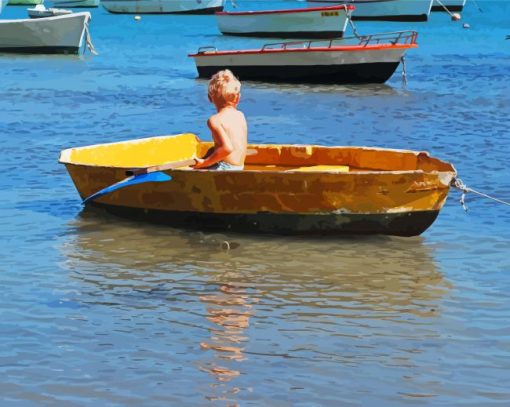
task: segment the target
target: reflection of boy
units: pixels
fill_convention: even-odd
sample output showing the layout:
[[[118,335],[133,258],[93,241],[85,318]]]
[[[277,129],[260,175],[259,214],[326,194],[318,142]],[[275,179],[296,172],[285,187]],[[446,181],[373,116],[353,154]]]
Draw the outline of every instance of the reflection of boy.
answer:
[[[211,116],[207,123],[211,131],[214,144],[213,152],[204,159],[196,158],[197,163],[193,168],[198,169],[237,170],[243,170],[247,147],[247,123],[244,114],[237,109],[240,99],[240,92],[241,84],[230,70],[224,70],[214,74],[209,83],[208,94],[209,99],[216,107],[217,113]]]

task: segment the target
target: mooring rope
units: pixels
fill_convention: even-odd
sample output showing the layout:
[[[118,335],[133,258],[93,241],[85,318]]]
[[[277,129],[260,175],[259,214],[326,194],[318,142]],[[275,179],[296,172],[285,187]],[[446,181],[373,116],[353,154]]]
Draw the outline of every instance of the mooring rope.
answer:
[[[473,0],[473,1],[476,5],[479,11],[479,12],[483,13],[483,11],[479,5],[477,1],[478,0]]]
[[[91,39],[90,33],[89,31],[88,22],[86,22],[85,25],[85,35],[86,43],[87,47],[92,54],[94,55],[98,55],[98,52],[96,51]]]
[[[510,202],[505,201],[486,194],[473,189],[466,186],[460,178],[454,178],[451,183],[451,186],[463,192],[460,199],[460,203],[465,211],[469,211],[465,203],[465,197],[467,193],[473,193],[480,196],[494,201],[501,204],[505,205],[510,206]]]
[[[346,4],[346,12],[348,19],[350,25],[352,30],[355,37],[359,39],[361,38],[357,31],[357,29],[352,19],[352,10],[348,9]]]
[[[407,71],[406,66],[405,57],[403,54],[401,58],[402,68],[402,80],[404,84],[404,86],[407,86],[408,82],[407,77]]]
[[[450,17],[454,18],[454,14],[450,12],[450,10],[443,4],[441,0],[436,0],[437,4],[438,2],[440,6],[444,8],[443,9],[450,15]]]

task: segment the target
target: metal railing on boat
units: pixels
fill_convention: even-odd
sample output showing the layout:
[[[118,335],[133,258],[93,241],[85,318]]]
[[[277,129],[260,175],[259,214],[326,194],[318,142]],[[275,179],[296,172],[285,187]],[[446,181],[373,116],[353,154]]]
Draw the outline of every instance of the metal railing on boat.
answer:
[[[389,44],[394,45],[411,45],[416,44],[418,32],[414,31],[404,31],[381,33],[340,38],[335,38],[324,40],[312,40],[272,43],[262,45],[261,51],[296,49],[307,49],[319,47],[322,48],[331,48],[349,45],[364,47],[371,45]],[[207,52],[215,53],[219,50],[214,46],[203,46],[198,49],[197,54],[203,54]]]
[[[352,45],[364,47],[370,45],[378,45],[387,43],[393,45],[401,44],[402,45],[409,45],[416,44],[418,32],[414,31],[400,31],[398,32],[393,32],[373,34],[340,38],[335,38],[327,40],[313,40],[275,43],[266,44],[262,47],[262,51],[273,49],[281,49],[285,50],[295,48],[305,48],[305,49],[317,47],[326,48],[332,48],[338,46]]]

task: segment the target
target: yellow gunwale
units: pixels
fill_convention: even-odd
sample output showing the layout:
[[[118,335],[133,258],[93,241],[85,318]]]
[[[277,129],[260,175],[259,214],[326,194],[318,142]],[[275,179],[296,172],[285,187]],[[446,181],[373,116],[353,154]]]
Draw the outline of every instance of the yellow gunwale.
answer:
[[[66,165],[91,167],[96,168],[129,169],[162,164],[183,159],[190,159],[193,155],[202,156],[205,151],[213,145],[209,142],[201,142],[195,134],[185,133],[180,135],[162,136],[156,136],[132,140],[98,144],[89,146],[69,148],[62,151],[58,162]],[[334,146],[291,144],[249,144],[248,149],[257,150],[259,155],[264,149],[291,150],[302,150],[312,152],[320,149],[327,156],[329,152],[352,151],[359,155],[367,153],[386,155],[407,155],[415,158],[418,163],[420,156],[441,168],[428,170],[421,168],[399,169],[379,169],[355,166],[349,163],[336,163],[330,166],[348,166],[348,172],[332,168],[318,171],[305,171],[301,169],[309,158],[302,154],[302,163],[291,165],[278,165],[278,162],[253,163],[253,157],[247,156],[245,164],[247,168],[239,171],[231,171],[230,173],[254,172],[272,174],[316,173],[335,174],[372,174],[376,175],[392,173],[397,174],[450,172],[456,175],[455,167],[451,164],[430,156],[429,152],[377,147],[355,146]],[[196,140],[196,145],[194,150],[188,146],[188,153],[175,158],[161,159],[150,162],[137,162],[118,164],[111,162],[96,163],[90,160],[75,160],[72,156],[88,150],[92,152],[102,148],[112,148],[124,146],[136,147],[158,141],[166,141],[176,137],[183,137]],[[177,168],[167,171],[188,171],[190,168]],[[193,170],[200,173],[213,173],[209,170]],[[324,165],[329,164],[316,163],[317,159],[311,166]],[[277,165],[279,169],[272,169],[273,165]],[[249,168],[259,165],[260,169]]]

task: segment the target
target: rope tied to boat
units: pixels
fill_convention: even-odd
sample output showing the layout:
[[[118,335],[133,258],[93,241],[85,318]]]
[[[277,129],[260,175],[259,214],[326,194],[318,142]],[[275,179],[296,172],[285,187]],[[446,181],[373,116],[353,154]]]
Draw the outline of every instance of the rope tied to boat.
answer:
[[[88,22],[85,22],[85,38],[87,47],[92,54],[95,55],[99,55],[94,46],[92,42],[91,37],[89,30]]]
[[[477,1],[478,0],[473,0],[473,1],[477,7],[480,13],[483,13],[483,11],[481,7],[479,5]]]
[[[449,14],[451,18],[454,18],[454,14],[443,4],[441,0],[436,0],[437,3]]]
[[[402,68],[402,79],[404,86],[407,86],[408,83],[407,74],[406,64],[405,57],[403,54],[401,58]]]
[[[352,19],[352,10],[350,10],[346,5],[346,14],[350,25],[354,35],[356,38],[361,39],[361,36],[358,34],[357,29]]]
[[[451,186],[461,191],[462,193],[460,200],[460,203],[466,213],[469,210],[465,203],[465,198],[467,193],[473,193],[480,196],[494,201],[501,204],[505,205],[510,206],[510,202],[505,201],[494,197],[489,195],[473,189],[466,186],[460,178],[454,177],[451,182]]]

